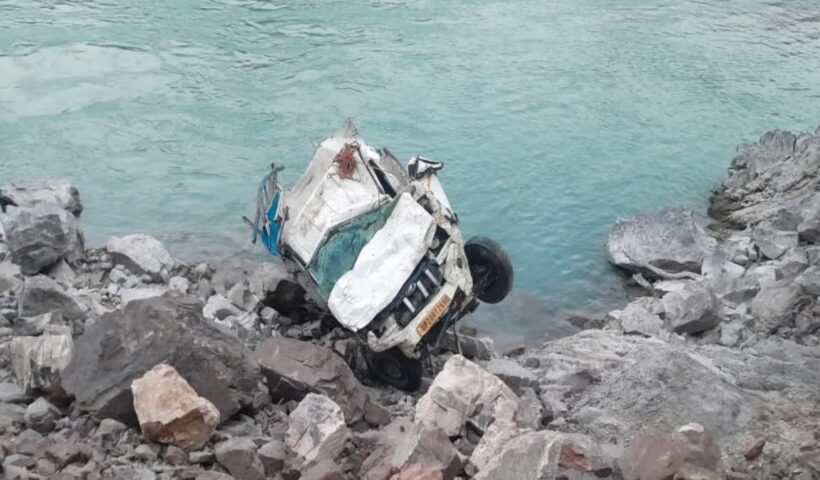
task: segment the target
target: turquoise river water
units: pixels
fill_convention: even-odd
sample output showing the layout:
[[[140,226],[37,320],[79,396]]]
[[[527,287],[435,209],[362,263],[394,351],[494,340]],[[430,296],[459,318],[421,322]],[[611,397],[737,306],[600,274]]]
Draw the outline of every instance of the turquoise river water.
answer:
[[[537,338],[556,329],[554,318],[569,311],[602,311],[623,300],[619,278],[605,264],[600,253],[609,227],[617,217],[679,204],[704,212],[709,189],[722,179],[736,146],[771,128],[813,130],[820,121],[820,3],[816,0],[761,1],[611,0],[315,0],[33,1],[0,0],[0,181],[50,177],[69,177],[80,187],[86,207],[82,222],[90,245],[101,245],[109,235],[149,231],[164,240],[175,255],[185,259],[260,256],[240,218],[252,213],[256,185],[272,160],[286,165],[284,180],[293,181],[311,156],[311,141],[329,135],[347,115],[354,118],[370,144],[387,146],[403,160],[416,152],[447,163],[441,176],[467,234],[486,234],[507,247],[516,267],[516,293],[503,307],[487,308],[472,321],[498,335]]]

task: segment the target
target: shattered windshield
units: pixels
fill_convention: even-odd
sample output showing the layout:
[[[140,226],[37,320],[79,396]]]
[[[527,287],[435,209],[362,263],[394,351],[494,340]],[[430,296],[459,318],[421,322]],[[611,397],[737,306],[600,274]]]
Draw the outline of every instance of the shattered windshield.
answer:
[[[352,268],[361,250],[384,225],[391,214],[396,203],[394,199],[377,208],[353,218],[339,225],[321,244],[308,268],[310,272],[317,281],[319,293],[326,299],[339,278]]]

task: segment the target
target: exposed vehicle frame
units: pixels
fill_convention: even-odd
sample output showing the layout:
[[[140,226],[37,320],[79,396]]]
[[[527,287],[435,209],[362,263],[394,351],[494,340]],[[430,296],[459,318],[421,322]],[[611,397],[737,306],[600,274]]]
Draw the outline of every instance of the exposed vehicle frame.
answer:
[[[254,235],[272,253],[279,256],[296,271],[299,282],[318,305],[327,309],[340,324],[358,336],[367,347],[366,358],[373,374],[385,382],[411,391],[419,387],[421,375],[420,354],[430,345],[438,345],[445,331],[478,306],[478,300],[494,303],[501,301],[512,288],[513,271],[507,254],[493,241],[484,237],[476,237],[465,243],[454,211],[437,176],[443,164],[417,156],[410,158],[407,171],[387,149],[373,149],[365,143],[351,121],[347,120],[337,132],[317,146],[312,160],[302,177],[289,189],[278,184],[278,169],[275,165],[259,187]]]

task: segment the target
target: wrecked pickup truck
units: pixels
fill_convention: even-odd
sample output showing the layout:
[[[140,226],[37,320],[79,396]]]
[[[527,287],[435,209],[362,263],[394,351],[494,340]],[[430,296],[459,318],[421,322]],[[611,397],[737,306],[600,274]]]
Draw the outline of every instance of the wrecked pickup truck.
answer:
[[[374,149],[364,142],[350,119],[332,136],[318,145],[307,169],[295,185],[286,189],[277,182],[280,168],[272,164],[272,171],[260,184],[252,236],[289,265],[311,298],[368,347],[363,350],[372,376],[406,391],[419,388],[422,371],[420,356],[440,342],[446,330],[477,307],[479,301],[496,304],[505,298],[513,286],[513,270],[508,256],[497,243],[486,237],[474,237],[464,242],[457,217],[436,175],[443,165],[416,155],[409,160],[407,171],[387,149]]]

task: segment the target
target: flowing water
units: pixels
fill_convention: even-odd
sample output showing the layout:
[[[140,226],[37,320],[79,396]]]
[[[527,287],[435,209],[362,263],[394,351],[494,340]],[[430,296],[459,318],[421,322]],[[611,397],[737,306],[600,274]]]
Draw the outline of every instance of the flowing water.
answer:
[[[601,251],[609,226],[618,217],[680,204],[704,212],[709,189],[723,178],[735,146],[773,127],[798,130],[814,129],[820,121],[820,4],[815,0],[709,2],[673,0],[298,0],[50,1],[0,0],[0,181],[68,176],[80,187],[86,207],[82,222],[90,245],[100,245],[110,235],[149,231],[164,240],[175,255],[189,259],[258,255],[240,215],[252,213],[256,186],[271,161],[285,164],[284,180],[294,181],[311,155],[311,142],[332,133],[345,116],[353,117],[370,144],[387,146],[403,160],[416,152],[447,163],[441,176],[467,234],[485,234],[507,247],[516,267],[516,295],[501,309],[487,309],[473,321],[499,335],[536,337],[550,331],[561,311],[596,311],[619,305],[623,297],[618,277],[603,262]]]

